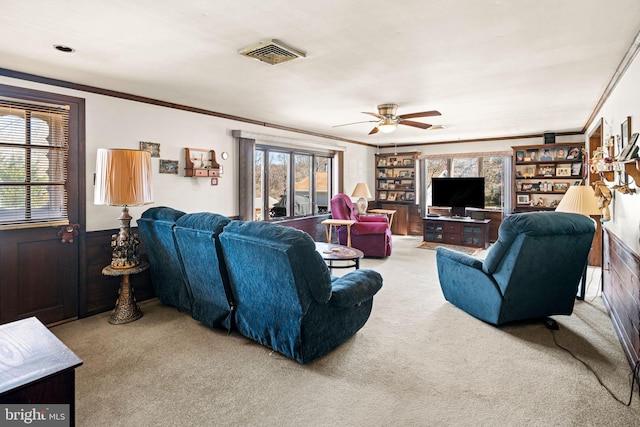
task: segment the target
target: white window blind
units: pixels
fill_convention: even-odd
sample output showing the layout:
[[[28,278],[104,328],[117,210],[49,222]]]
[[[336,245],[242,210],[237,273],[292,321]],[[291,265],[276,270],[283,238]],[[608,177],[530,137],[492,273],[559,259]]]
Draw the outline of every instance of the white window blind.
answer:
[[[0,98],[0,228],[20,228],[68,224],[66,183],[67,179],[68,133],[69,110],[66,106],[27,103],[12,99]]]

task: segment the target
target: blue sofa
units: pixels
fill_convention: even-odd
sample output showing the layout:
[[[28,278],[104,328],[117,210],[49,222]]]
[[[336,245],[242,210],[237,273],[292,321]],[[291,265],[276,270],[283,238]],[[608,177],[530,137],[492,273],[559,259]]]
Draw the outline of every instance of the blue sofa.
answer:
[[[315,244],[308,234],[296,229],[265,222],[251,222],[231,221],[226,217],[211,213],[184,214],[178,217],[171,228],[174,241],[154,231],[159,227],[152,223],[161,219],[159,214],[150,210],[141,215],[150,222],[139,229],[147,250],[154,245],[165,246],[167,242],[175,242],[177,257],[149,256],[152,268],[162,272],[175,259],[179,260],[183,277],[181,281],[191,298],[191,316],[206,325],[239,333],[302,363],[308,363],[325,355],[357,332],[367,321],[372,309],[373,297],[382,286],[382,276],[373,270],[356,270],[339,278],[331,277],[327,265],[315,248]],[[163,286],[174,287],[175,281],[152,275],[157,295],[168,294]]]
[[[229,288],[227,274],[218,238],[223,229],[230,221],[227,217],[212,213],[196,213],[184,215],[177,220],[174,232],[176,241],[182,260],[186,283],[192,296],[193,303],[191,313],[193,318],[208,326],[231,330],[233,300]]]
[[[437,268],[442,291],[446,300],[475,317],[489,323],[496,325],[522,320],[540,318],[558,314],[567,315],[572,313],[578,285],[586,264],[595,230],[594,221],[583,215],[558,212],[533,212],[511,215],[504,219],[499,229],[499,236],[484,260],[443,247],[436,248]]]
[[[371,312],[373,297],[382,287],[382,276],[373,270],[356,270],[338,278],[332,278],[325,262],[315,248],[315,243],[308,234],[297,229],[264,222],[247,222],[233,221],[226,226],[220,236],[222,248],[235,301],[235,321],[238,331],[243,335],[302,363],[308,363],[324,355],[342,343],[364,326]]]
[[[137,222],[139,235],[145,247],[150,264],[150,274],[155,293],[159,300],[164,304],[176,307],[181,311],[191,313],[192,297],[184,279],[184,274],[182,270],[182,262],[176,244],[173,231],[177,220],[186,213],[167,207],[154,207],[145,211]]]

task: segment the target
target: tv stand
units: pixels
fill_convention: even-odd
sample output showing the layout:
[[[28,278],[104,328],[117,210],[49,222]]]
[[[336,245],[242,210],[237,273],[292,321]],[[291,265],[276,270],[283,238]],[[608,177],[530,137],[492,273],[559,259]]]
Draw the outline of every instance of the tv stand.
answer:
[[[487,219],[481,220],[476,220],[466,217],[453,217],[442,216],[438,217],[423,217],[423,237],[424,241],[474,247],[485,249],[489,246],[489,224],[491,220]]]

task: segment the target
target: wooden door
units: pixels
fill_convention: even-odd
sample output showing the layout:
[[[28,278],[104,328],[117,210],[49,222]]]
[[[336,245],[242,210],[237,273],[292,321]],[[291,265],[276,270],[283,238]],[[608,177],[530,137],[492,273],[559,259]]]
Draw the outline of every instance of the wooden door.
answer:
[[[31,101],[69,106],[69,119],[66,191],[69,223],[80,223],[79,235],[75,236],[73,243],[62,243],[58,234],[59,226],[32,227],[0,230],[0,324],[23,318],[35,316],[44,324],[53,324],[78,317],[78,307],[81,245],[84,240],[84,196],[85,192],[84,177],[84,99],[0,85],[0,97],[23,100],[27,103]]]

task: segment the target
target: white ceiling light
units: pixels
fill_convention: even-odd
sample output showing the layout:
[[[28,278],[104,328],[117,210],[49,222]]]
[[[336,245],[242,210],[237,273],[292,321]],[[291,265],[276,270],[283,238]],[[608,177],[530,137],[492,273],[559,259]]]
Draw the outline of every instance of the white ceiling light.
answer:
[[[396,128],[398,124],[397,122],[392,119],[388,117],[387,117],[377,126],[379,131],[383,133],[389,133],[393,132]]]

